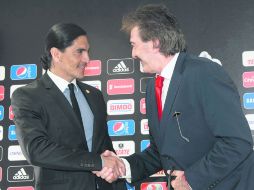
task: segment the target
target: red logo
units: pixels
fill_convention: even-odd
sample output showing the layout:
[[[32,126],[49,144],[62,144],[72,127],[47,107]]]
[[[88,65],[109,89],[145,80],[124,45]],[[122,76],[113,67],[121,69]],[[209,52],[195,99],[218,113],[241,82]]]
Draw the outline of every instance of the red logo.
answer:
[[[1,85],[0,88],[0,100],[1,102],[4,98],[4,96],[5,92],[4,94],[5,90],[4,86]]]
[[[109,95],[124,94],[133,94],[134,92],[134,79],[128,78],[130,79],[118,79],[108,80],[107,85],[107,92]]]
[[[24,186],[20,187],[8,187],[7,190],[34,190],[34,187],[30,186]]]
[[[12,106],[10,106],[9,109],[9,119],[12,120],[13,120],[14,116],[12,108]]]
[[[142,183],[141,186],[140,190],[167,190],[166,182],[152,182],[148,183]]]
[[[246,88],[250,88],[254,87],[254,72],[244,72],[242,76],[243,82],[243,86]]]
[[[146,109],[145,98],[142,98],[140,101],[140,111],[142,114],[146,114]]]
[[[101,73],[101,61],[99,60],[91,60],[87,65],[84,71],[84,76],[93,76],[100,75]]]

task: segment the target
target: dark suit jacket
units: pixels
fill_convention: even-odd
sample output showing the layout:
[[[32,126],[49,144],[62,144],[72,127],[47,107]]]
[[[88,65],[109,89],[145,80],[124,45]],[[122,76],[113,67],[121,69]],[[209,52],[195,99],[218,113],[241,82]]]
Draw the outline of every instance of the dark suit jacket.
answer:
[[[114,185],[115,189],[126,189],[124,183],[115,183],[113,186],[102,179],[96,177],[91,171],[101,170],[102,166],[100,155],[105,149],[113,150],[111,141],[107,131],[106,116],[106,108],[102,93],[98,90],[90,86],[80,82],[76,82],[86,98],[91,109],[94,115],[94,122],[92,152],[88,151],[83,127],[79,122],[70,104],[63,94],[52,81],[46,73],[41,79],[37,80],[32,83],[18,89],[12,94],[12,104],[15,117],[14,120],[18,141],[28,162],[34,166],[35,176],[35,184],[37,190],[94,190],[97,183],[100,189],[112,190]]]
[[[254,190],[254,166],[253,143],[251,133],[247,122],[242,112],[240,100],[236,87],[221,66],[206,59],[192,56],[185,53],[180,53],[173,73],[166,100],[161,121],[158,121],[154,85],[154,79],[147,85],[146,101],[147,117],[149,122],[151,142],[151,146],[143,152],[132,156],[126,159],[130,162],[133,180],[138,180],[147,177],[153,173],[162,169],[175,169],[184,170],[188,182],[194,190],[204,190],[208,189],[225,190]],[[177,121],[178,116],[179,126]],[[185,139],[188,138],[189,142]]]

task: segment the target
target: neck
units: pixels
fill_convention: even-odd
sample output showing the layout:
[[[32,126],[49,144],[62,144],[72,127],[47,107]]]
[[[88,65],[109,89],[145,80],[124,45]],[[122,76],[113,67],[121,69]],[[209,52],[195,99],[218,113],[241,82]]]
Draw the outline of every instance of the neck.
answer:
[[[168,65],[172,59],[173,59],[174,55],[171,55],[165,56],[164,55],[162,56],[161,57],[159,60],[160,63],[159,66],[160,64],[159,73],[156,74],[161,74],[162,70],[166,67],[167,63]]]

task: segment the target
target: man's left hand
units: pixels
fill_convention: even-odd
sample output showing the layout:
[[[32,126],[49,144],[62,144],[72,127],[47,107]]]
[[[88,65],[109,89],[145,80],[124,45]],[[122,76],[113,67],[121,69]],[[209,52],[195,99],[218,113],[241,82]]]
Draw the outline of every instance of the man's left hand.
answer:
[[[173,171],[171,175],[173,176],[177,176],[176,177],[174,180],[172,180],[171,184],[174,189],[175,190],[192,190],[185,177],[184,172],[185,171],[176,170],[174,171]]]

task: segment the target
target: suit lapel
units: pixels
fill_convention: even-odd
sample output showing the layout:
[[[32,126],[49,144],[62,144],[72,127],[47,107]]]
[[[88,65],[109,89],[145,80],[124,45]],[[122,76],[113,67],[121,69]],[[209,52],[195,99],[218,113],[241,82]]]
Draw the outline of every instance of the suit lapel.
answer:
[[[83,127],[78,120],[72,107],[66,98],[63,94],[54,83],[47,74],[44,74],[42,78],[43,84],[44,82],[45,87],[48,91],[48,95],[49,97],[54,99],[54,102],[56,102],[56,106],[60,106],[60,110],[62,110],[69,122],[73,124],[74,127],[77,126],[82,130],[80,131],[84,131],[84,129]],[[86,141],[84,141],[85,147],[87,149],[88,149],[87,146]],[[83,133],[83,138],[86,139],[85,137],[85,133]]]
[[[151,101],[151,107],[155,109],[150,110],[154,113],[151,114],[154,116],[156,124],[159,126],[158,111],[157,103],[156,99],[155,90],[155,78],[153,78],[151,84],[153,84],[152,90],[149,94],[149,96],[154,98],[154,101]]]
[[[173,105],[177,95],[182,79],[182,75],[183,65],[184,59],[186,54],[184,53],[180,53],[175,66],[174,71],[172,76],[167,94],[166,100],[165,101],[161,123],[163,123],[163,118],[167,118],[167,117],[172,115],[172,111]]]

